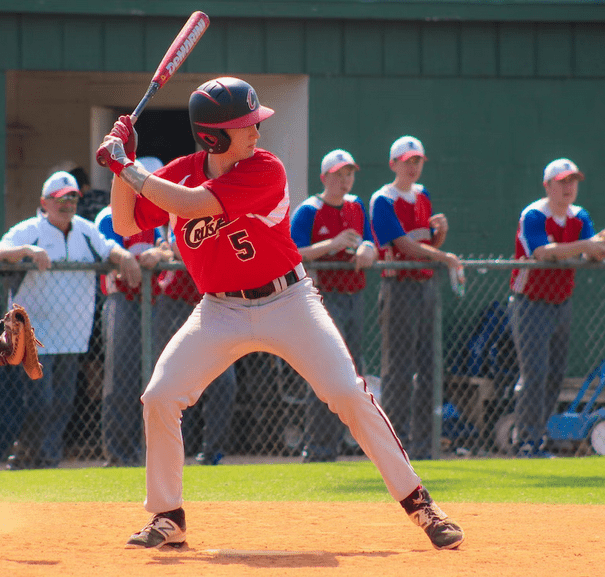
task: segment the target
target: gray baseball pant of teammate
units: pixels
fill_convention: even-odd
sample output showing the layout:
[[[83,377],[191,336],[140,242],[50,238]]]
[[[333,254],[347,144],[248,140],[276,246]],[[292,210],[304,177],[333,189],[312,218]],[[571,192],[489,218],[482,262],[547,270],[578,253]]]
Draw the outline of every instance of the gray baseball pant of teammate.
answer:
[[[435,291],[434,280],[418,281],[412,280],[398,281],[394,278],[384,278],[382,282],[379,298],[379,317],[382,335],[381,402],[412,459],[425,459],[431,456],[434,359],[433,331],[434,323]]]
[[[315,395],[311,393],[305,408],[305,429],[304,433],[305,447],[305,453],[310,460],[336,460],[339,444],[345,432],[345,428],[337,416],[329,410],[328,406]],[[363,292],[351,294],[335,292],[320,292],[323,297],[324,304],[346,343],[353,359],[358,373],[362,375],[363,365],[364,296]]]
[[[180,422],[182,411],[196,402],[206,386],[238,359],[251,352],[262,351],[282,357],[312,386],[316,394],[330,406],[350,429],[353,436],[381,473],[390,493],[399,502],[409,495],[420,483],[389,421],[370,393],[366,391],[364,380],[357,376],[349,351],[322,303],[317,290],[308,277],[282,291],[261,299],[247,300],[229,297],[221,298],[205,295],[185,324],[168,344],[157,363],[150,382],[143,395],[145,427],[147,442],[147,495],[144,507],[152,513],[174,510],[182,505],[182,484],[184,453]]]
[[[104,362],[102,425],[103,453],[109,463],[124,466],[140,464],[142,450],[141,406],[139,400],[142,388],[141,383],[141,347],[132,344],[138,341],[141,330],[141,306],[138,301],[128,300],[122,292],[108,295],[102,309],[102,321],[105,351]]]
[[[523,385],[517,395],[514,412],[515,418],[515,443],[521,445],[527,442],[532,443],[535,448],[539,448],[546,430],[547,421],[554,411],[564,380],[567,364],[572,318],[572,303],[570,299],[560,304],[550,304],[543,301],[532,301],[523,295],[514,295],[512,302],[512,328]]]
[[[229,435],[237,390],[235,367],[231,366],[221,375],[205,390],[200,411],[191,407],[189,411],[185,411],[182,422],[182,429],[185,442],[192,441],[194,446],[198,445],[199,418],[203,420],[201,452],[212,460],[219,453],[225,452],[223,447]],[[159,295],[156,300],[155,322],[158,328],[158,336],[154,340],[156,359],[166,345],[194,310],[194,306],[183,300],[176,300],[166,295]]]

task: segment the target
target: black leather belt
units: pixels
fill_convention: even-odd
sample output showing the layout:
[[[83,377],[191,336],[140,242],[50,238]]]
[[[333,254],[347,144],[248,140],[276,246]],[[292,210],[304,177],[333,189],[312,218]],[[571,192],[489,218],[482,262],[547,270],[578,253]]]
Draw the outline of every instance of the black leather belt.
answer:
[[[221,293],[207,293],[216,297],[232,297],[248,299],[257,299],[269,296],[276,292],[275,281],[271,281],[260,287],[238,291],[232,291]],[[291,270],[277,280],[278,284],[280,280],[284,283],[286,287],[293,285],[300,280],[295,270]]]

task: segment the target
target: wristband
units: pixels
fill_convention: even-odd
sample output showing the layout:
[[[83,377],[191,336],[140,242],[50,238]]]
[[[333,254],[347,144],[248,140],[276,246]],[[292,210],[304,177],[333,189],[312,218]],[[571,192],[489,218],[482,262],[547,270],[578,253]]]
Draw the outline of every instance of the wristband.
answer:
[[[133,163],[124,166],[119,175],[122,180],[138,193],[142,195],[141,191],[145,182],[151,173],[139,166]]]

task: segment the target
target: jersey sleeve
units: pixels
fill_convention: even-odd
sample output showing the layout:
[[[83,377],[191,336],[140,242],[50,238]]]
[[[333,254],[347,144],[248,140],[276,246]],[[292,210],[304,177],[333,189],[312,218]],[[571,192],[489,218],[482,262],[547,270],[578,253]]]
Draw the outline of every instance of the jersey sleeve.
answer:
[[[0,246],[11,248],[35,243],[39,235],[37,234],[31,234],[36,230],[32,227],[26,227],[22,225],[16,225],[9,229],[5,234],[0,241]]]
[[[111,214],[112,213],[108,212],[95,222],[98,229],[105,238],[113,240],[121,246],[123,246],[123,237],[114,232]]]
[[[137,225],[142,231],[152,229],[167,224],[169,220],[169,213],[162,209],[149,200],[137,194],[134,210],[134,218]]]
[[[546,230],[546,216],[541,211],[535,210],[529,210],[522,218],[520,224],[520,240],[527,249],[530,257],[536,248],[550,244]]]
[[[387,200],[384,196],[379,195],[373,199],[371,207],[371,224],[380,247],[383,247],[389,244],[394,240],[406,234],[395,212],[393,204]]]
[[[363,240],[365,241],[374,242],[374,237],[373,237],[369,219],[365,206],[363,202],[360,198],[356,198],[356,202],[360,207],[361,211],[363,215]]]
[[[258,150],[253,157],[240,161],[232,170],[217,178],[206,181],[203,186],[211,191],[217,198],[223,207],[228,221],[232,221],[244,215],[267,215],[275,209],[277,204],[281,204],[287,194],[287,180],[284,166],[279,159],[266,151]]]
[[[578,217],[582,222],[582,228],[580,234],[580,240],[585,240],[590,238],[594,236],[595,234],[594,226],[591,218],[588,212],[584,208],[578,213]]]
[[[298,248],[302,248],[310,246],[312,243],[312,232],[316,209],[308,204],[301,204],[295,211],[291,220],[291,236]]]

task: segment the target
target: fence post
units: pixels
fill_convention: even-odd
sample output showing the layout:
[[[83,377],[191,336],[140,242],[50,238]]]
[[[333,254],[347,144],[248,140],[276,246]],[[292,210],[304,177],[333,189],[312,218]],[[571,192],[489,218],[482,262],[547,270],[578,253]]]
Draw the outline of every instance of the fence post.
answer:
[[[141,374],[141,390],[142,392],[150,380],[153,368],[153,350],[152,327],[152,291],[151,287],[152,271],[142,267],[141,296],[141,357],[142,361]]]
[[[435,297],[434,318],[433,341],[434,345],[433,362],[433,396],[432,419],[432,430],[431,453],[433,459],[441,459],[441,439],[442,429],[443,407],[443,339],[442,306],[441,281],[443,270],[440,266],[434,270],[435,284]]]

